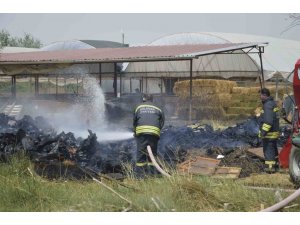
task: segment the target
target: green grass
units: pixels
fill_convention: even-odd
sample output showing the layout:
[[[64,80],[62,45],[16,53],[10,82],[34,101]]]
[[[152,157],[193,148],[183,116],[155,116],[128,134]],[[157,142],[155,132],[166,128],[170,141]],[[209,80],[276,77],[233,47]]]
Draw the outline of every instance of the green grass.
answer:
[[[129,177],[123,181],[121,186],[118,181],[108,180],[101,181],[111,189],[91,180],[77,181],[79,180],[47,180],[35,174],[32,163],[24,155],[20,155],[11,159],[9,163],[0,163],[0,211],[31,212],[31,211],[38,212],[59,211],[66,212],[72,211],[93,212],[116,211],[161,212],[171,212],[175,211],[180,212],[212,212],[235,211],[259,211],[262,203],[266,208],[277,202],[273,191],[267,190],[254,190],[245,188],[241,182],[227,179],[216,179],[203,176],[182,176],[175,174],[170,179],[166,178],[150,178],[142,180],[136,180]],[[300,199],[291,204],[297,203],[299,205],[282,211],[300,211]],[[287,193],[281,192],[282,197],[288,197]]]
[[[31,84],[28,82],[18,82],[17,81],[16,86],[17,93],[32,93],[35,91],[34,82],[31,83]],[[55,93],[56,91],[56,85],[51,83],[47,83],[39,83],[39,92],[42,93],[46,93],[50,92],[51,93]],[[58,86],[58,92],[61,93],[73,93],[77,91],[77,84],[67,84],[64,86]],[[0,82],[0,93],[10,93],[11,91],[11,82]],[[82,92],[83,89],[81,84],[78,87],[78,91],[81,92]]]

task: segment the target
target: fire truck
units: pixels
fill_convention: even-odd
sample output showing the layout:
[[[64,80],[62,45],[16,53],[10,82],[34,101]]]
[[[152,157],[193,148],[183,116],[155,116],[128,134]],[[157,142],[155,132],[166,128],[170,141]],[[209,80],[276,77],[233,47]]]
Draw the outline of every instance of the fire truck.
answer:
[[[291,130],[290,135],[279,154],[279,163],[282,168],[288,168],[291,179],[296,186],[300,188],[300,135],[299,131],[300,127],[300,115],[299,111],[300,107],[300,58],[295,65],[293,80],[293,85],[294,99],[289,96],[292,100],[294,107],[293,107],[291,123]]]

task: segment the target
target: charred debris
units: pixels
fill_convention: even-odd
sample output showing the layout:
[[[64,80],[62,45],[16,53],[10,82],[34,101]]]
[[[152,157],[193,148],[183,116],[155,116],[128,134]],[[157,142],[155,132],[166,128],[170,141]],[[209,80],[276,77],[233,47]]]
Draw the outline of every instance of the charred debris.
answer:
[[[125,174],[124,165],[133,164],[135,160],[136,144],[134,138],[120,141],[111,141],[99,142],[96,135],[92,130],[88,130],[89,134],[86,139],[80,138],[75,138],[74,134],[70,132],[65,132],[57,133],[47,120],[40,116],[33,119],[31,116],[25,115],[22,119],[18,120],[4,114],[0,114],[0,159],[1,163],[9,161],[10,157],[19,152],[25,152],[34,164],[36,172],[41,175],[51,178],[71,177],[77,179],[86,178],[88,173],[99,174]],[[188,155],[193,154],[216,158],[217,155],[225,155],[220,164],[228,166],[239,166],[243,169],[240,176],[247,177],[250,173],[262,171],[263,165],[263,161],[245,151],[247,148],[261,146],[257,137],[258,127],[258,120],[254,117],[248,119],[241,123],[223,130],[214,130],[210,125],[196,126],[165,127],[162,132],[158,148],[159,155],[169,166],[174,168],[179,163],[184,161]],[[279,145],[283,143],[287,136],[287,129],[283,127]]]

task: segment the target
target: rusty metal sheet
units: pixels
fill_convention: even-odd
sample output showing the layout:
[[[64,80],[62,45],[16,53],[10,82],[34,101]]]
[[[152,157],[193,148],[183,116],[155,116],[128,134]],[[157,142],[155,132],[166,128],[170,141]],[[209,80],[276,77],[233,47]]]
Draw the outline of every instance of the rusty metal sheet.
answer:
[[[108,48],[86,49],[51,51],[21,52],[23,53],[2,53],[0,59],[0,64],[19,64],[34,63],[38,64],[49,63],[58,63],[67,62],[72,63],[95,62],[116,62],[145,61],[162,60],[179,59],[194,58],[201,55],[213,54],[221,52],[253,47],[260,43],[226,43],[224,44],[204,44],[182,45],[149,46],[144,46],[121,48]]]

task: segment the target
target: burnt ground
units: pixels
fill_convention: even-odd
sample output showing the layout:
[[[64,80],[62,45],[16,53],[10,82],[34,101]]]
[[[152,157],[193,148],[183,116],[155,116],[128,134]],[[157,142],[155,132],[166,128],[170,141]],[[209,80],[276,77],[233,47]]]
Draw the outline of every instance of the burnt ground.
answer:
[[[241,178],[250,176],[250,174],[256,173],[260,173],[264,171],[264,161],[261,159],[247,152],[246,149],[241,149],[230,153],[224,157],[221,161],[219,165],[222,166],[235,167],[239,167],[241,168],[241,172],[239,176]]]
[[[91,129],[87,138],[75,138],[74,134],[70,132],[65,132],[57,133],[47,120],[42,117],[33,118],[27,115],[18,120],[0,113],[0,160],[4,162],[8,160],[11,156],[18,152],[25,151],[36,166],[36,170],[43,175],[51,174],[51,177],[67,176],[73,172],[73,176],[80,179],[87,176],[86,173],[103,174],[121,173],[125,174],[124,168],[124,164],[129,164],[134,165],[136,158],[136,145],[134,137],[126,140],[99,142],[96,134]],[[172,167],[185,160],[192,149],[198,149],[196,153],[210,157],[215,158],[216,154],[221,154],[225,156],[221,161],[221,165],[238,167],[242,167],[241,177],[249,176],[252,173],[256,173],[262,171],[262,162],[255,157],[248,154],[245,150],[250,147],[259,147],[260,143],[257,138],[258,124],[256,118],[249,118],[243,122],[223,130],[214,130],[211,126],[207,125],[192,128],[185,126],[176,127],[170,126],[165,127],[162,132],[158,147],[158,155],[168,164]]]

